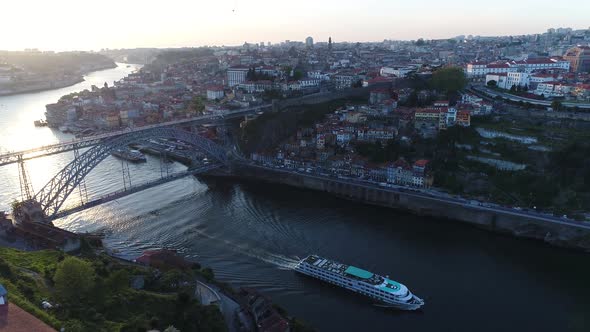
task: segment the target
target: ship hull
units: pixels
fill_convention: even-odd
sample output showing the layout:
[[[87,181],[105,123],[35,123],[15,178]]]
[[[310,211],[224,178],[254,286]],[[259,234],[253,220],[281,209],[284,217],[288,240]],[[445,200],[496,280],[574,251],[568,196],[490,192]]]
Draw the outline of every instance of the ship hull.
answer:
[[[339,287],[358,294],[370,299],[378,305],[382,307],[403,310],[418,310],[424,305],[424,301],[412,293],[404,286],[402,286],[408,291],[396,297],[389,295],[382,295],[377,291],[372,290],[379,288],[374,285],[369,285],[353,278],[349,278],[342,274],[327,273],[322,268],[315,268],[310,264],[305,263],[305,258],[296,266],[294,270],[299,273],[308,277],[316,279]]]

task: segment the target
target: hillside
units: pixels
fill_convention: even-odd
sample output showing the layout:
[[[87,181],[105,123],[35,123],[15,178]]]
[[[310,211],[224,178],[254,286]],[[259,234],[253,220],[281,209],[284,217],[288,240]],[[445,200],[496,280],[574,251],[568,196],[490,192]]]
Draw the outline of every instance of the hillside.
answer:
[[[216,306],[202,306],[193,298],[195,274],[198,270],[198,266],[191,270],[170,270],[162,272],[149,268],[125,263],[106,256],[85,255],[79,258],[50,250],[31,252],[25,252],[7,248],[0,248],[0,281],[9,291],[9,300],[58,330],[63,326],[68,331],[140,331],[152,328],[164,329],[172,325],[182,331],[225,331],[226,327],[221,314]],[[130,287],[131,281],[139,278],[145,281],[143,289],[134,289]],[[43,310],[40,305],[45,299],[52,304],[54,308]]]

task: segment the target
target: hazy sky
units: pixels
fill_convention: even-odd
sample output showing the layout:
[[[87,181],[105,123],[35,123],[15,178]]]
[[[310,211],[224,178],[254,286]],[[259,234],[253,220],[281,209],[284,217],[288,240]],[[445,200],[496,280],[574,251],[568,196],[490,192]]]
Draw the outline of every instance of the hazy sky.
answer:
[[[287,40],[301,40],[310,35],[317,41],[326,41],[330,35],[334,41],[379,41],[386,39],[445,38],[463,34],[484,35],[522,34],[543,32],[550,27],[588,28],[590,24],[590,0],[497,0],[488,1],[470,0],[303,0],[289,1],[273,0],[94,0],[0,0],[0,49],[39,48],[45,50],[79,50],[132,47],[170,47],[212,45],[238,45],[246,42],[277,42]]]

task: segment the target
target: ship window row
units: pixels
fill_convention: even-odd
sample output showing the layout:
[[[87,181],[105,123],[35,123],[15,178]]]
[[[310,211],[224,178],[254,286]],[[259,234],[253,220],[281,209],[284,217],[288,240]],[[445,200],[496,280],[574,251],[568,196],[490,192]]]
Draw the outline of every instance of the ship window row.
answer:
[[[314,272],[322,276],[329,277],[342,281],[346,281],[347,279],[337,274],[333,273],[327,273],[321,270],[311,270]]]
[[[368,294],[375,295],[382,297],[390,298],[392,299],[396,297],[382,290],[368,289],[367,292]]]

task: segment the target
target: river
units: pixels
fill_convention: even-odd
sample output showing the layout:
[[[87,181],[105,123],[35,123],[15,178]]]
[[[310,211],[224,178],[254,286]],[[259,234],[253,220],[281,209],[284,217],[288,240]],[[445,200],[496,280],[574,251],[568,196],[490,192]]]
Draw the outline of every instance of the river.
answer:
[[[236,286],[254,287],[296,316],[322,331],[586,331],[590,328],[590,255],[549,246],[537,241],[525,240],[487,232],[456,222],[415,216],[392,210],[353,203],[322,194],[275,185],[240,183],[217,179],[185,178],[55,221],[56,225],[74,231],[102,230],[106,233],[105,244],[124,258],[137,257],[143,250],[163,247],[176,249],[183,255],[213,268],[218,279]],[[353,264],[390,277],[405,284],[427,303],[421,312],[400,312],[373,307],[367,300],[294,273],[291,269],[298,258],[315,253],[346,263]],[[63,89],[0,98],[0,146],[8,151],[72,138],[47,128],[34,128],[32,121],[42,117],[45,104],[55,102],[61,95],[118,79],[136,68],[121,66],[87,75],[85,82]],[[123,187],[120,161],[109,157],[86,178],[89,195],[95,197]],[[71,159],[72,153],[67,153],[26,162],[34,188],[38,190]],[[19,198],[17,165],[1,167],[0,210],[8,208],[12,199]],[[138,183],[160,176],[160,162],[150,157],[147,164],[130,165],[132,182]],[[66,204],[75,205],[80,198],[75,192]],[[179,171],[184,166],[174,163],[169,166]]]

